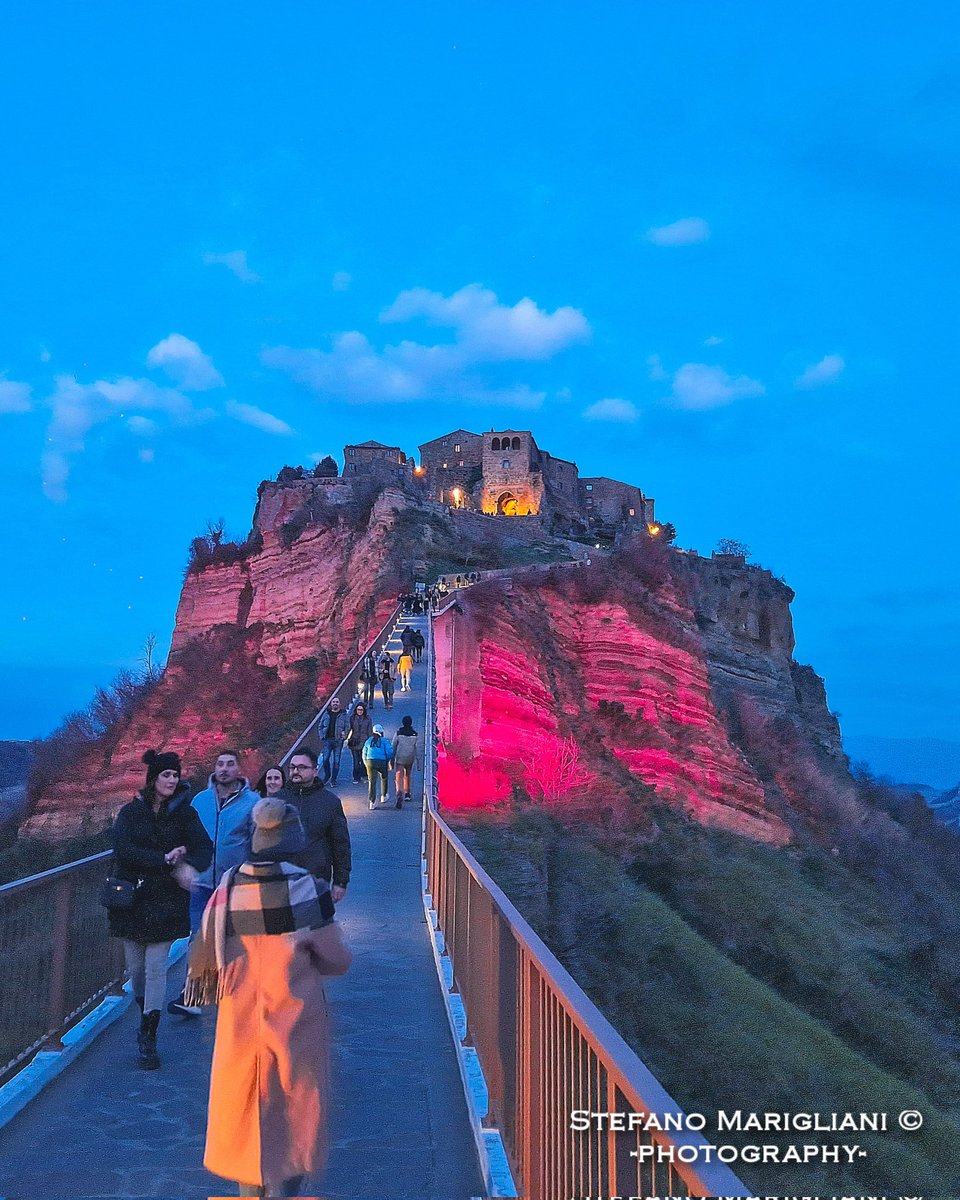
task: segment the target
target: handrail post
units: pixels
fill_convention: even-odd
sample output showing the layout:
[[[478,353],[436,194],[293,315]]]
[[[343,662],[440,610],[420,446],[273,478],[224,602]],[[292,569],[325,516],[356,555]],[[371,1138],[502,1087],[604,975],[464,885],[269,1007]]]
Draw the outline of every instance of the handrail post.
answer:
[[[71,899],[73,887],[73,875],[66,872],[56,880],[52,937],[52,963],[48,996],[48,1029],[51,1035],[47,1048],[57,1050],[64,1049],[61,1034],[66,1012],[66,971],[69,946]]]

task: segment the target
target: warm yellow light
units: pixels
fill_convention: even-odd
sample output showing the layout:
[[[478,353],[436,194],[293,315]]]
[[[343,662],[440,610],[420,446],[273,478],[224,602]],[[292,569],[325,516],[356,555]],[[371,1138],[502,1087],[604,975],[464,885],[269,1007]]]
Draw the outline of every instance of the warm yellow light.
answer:
[[[424,474],[425,469],[421,466],[414,467],[414,474],[419,476]]]
[[[459,500],[461,493],[460,489],[455,487],[452,491],[453,497],[457,500]]]
[[[656,524],[648,525],[648,530],[651,536],[657,536],[661,531],[661,526]]]

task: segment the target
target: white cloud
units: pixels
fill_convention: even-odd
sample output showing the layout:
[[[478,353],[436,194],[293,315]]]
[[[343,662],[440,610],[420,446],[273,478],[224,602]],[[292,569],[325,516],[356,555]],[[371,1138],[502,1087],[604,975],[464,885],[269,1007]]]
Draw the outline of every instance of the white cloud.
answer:
[[[722,344],[723,339],[717,336],[710,336],[704,340],[704,345],[708,347],[713,347]]]
[[[818,362],[807,367],[805,371],[795,380],[795,387],[804,390],[812,389],[836,381],[845,368],[845,360],[838,354],[829,354]]]
[[[152,348],[147,355],[147,365],[162,370],[178,385],[188,391],[201,391],[223,386],[224,380],[208,355],[203,352],[197,343],[179,333],[172,333]]]
[[[141,415],[144,411],[162,415],[176,425],[189,424],[207,415],[195,409],[190,399],[175,389],[162,387],[151,380],[126,377],[114,381],[100,380],[90,384],[81,384],[72,376],[63,375],[56,378],[54,391],[45,401],[51,410],[41,468],[43,490],[50,500],[61,502],[67,499],[67,484],[73,458],[85,450],[85,438],[92,429],[116,417],[126,418],[127,425],[135,434],[148,435],[156,426],[156,422]]]
[[[663,226],[649,228],[645,235],[645,239],[655,245],[667,247],[681,246],[702,243],[709,239],[711,232],[708,222],[701,217],[686,217]]]
[[[404,291],[380,316],[385,323],[422,319],[455,331],[455,341],[430,344],[406,340],[377,349],[365,334],[356,330],[335,335],[331,351],[280,346],[266,349],[260,357],[266,365],[281,369],[319,394],[356,402],[375,401],[396,402],[433,398],[531,408],[543,403],[544,393],[523,384],[495,388],[474,372],[486,365],[511,361],[540,361],[551,357],[563,349],[590,336],[590,326],[581,312],[568,306],[547,314],[527,297],[513,306],[501,305],[494,293],[473,283],[448,298],[423,288]]]
[[[633,403],[621,398],[607,398],[596,402],[585,410],[583,416],[588,419],[606,421],[617,423],[632,423],[637,419],[638,410]]]
[[[244,283],[253,283],[261,281],[261,276],[251,270],[248,264],[246,250],[236,250],[222,254],[204,253],[203,260],[206,265],[221,265],[225,267]]]
[[[693,410],[705,410],[724,406],[739,399],[763,395],[766,389],[760,382],[745,376],[732,377],[720,367],[696,363],[686,363],[673,376],[672,386],[674,402],[681,408]]]
[[[568,346],[588,339],[591,331],[583,313],[569,306],[561,307],[549,315],[527,296],[512,306],[499,303],[496,294],[478,284],[470,284],[449,297],[421,288],[404,291],[381,315],[381,322],[407,321],[422,316],[431,324],[455,329],[457,341],[472,361],[538,360],[549,358]]]
[[[293,431],[289,424],[281,419],[255,406],[231,400],[226,405],[226,413],[238,421],[258,429],[263,432],[278,435],[291,435]]]
[[[0,378],[0,413],[24,413],[31,410],[31,387],[27,384]]]
[[[338,271],[334,273],[331,282],[331,287],[337,291],[344,291],[348,289],[352,282],[352,277],[347,271]]]

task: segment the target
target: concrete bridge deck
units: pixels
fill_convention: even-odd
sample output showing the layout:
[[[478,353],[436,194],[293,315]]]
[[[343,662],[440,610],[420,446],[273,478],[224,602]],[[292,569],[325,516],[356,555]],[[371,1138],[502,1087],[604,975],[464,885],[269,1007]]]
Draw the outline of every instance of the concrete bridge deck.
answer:
[[[324,1175],[304,1182],[304,1194],[342,1200],[464,1200],[484,1191],[423,909],[420,888],[421,769],[414,776],[414,801],[399,812],[391,805],[370,813],[364,786],[352,784],[349,751],[342,762],[338,787],[350,825],[354,864],[352,881],[337,914],[355,957],[348,975],[328,982],[333,1054],[329,1165]],[[196,1019],[163,1017],[158,1041],[164,1067],[158,1072],[142,1072],[135,1064],[136,1009],[108,1028],[72,1065],[0,1132],[0,1196],[9,1200],[156,1197],[185,1200],[234,1194],[236,1187],[206,1172],[202,1164],[209,1070],[216,1019],[212,1012]],[[393,711],[385,713],[378,693],[373,714],[391,736],[407,713],[422,735],[426,705],[426,655],[408,695],[397,690]],[[169,995],[179,991],[183,967],[171,970]],[[406,622],[425,629],[426,616]]]

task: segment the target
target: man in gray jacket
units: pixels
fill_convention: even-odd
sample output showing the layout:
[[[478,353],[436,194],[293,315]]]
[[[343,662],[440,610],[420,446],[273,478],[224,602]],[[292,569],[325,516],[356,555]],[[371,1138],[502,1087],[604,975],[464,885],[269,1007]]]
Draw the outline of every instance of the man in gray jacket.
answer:
[[[252,829],[252,809],[261,798],[241,772],[239,757],[233,749],[224,749],[219,753],[207,787],[196,795],[192,802],[208,835],[213,843],[213,853],[210,865],[200,876],[196,886],[190,895],[191,938],[198,931],[206,904],[225,871],[242,863],[248,857]],[[202,1010],[184,1005],[182,995],[167,1005],[168,1012],[177,1015],[196,1015]]]
[[[320,772],[321,783],[336,785],[342,753],[350,730],[349,714],[342,710],[340,700],[334,696],[320,718],[317,731],[322,753]]]

